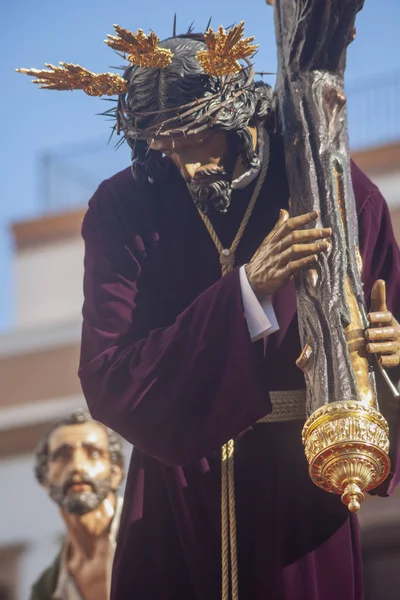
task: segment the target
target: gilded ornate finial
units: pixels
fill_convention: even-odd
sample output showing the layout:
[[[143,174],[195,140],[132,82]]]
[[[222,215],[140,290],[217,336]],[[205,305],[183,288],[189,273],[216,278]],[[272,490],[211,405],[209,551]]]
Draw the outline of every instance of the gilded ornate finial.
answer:
[[[17,69],[17,72],[36,77],[33,83],[38,84],[40,88],[54,90],[73,90],[80,89],[90,96],[97,96],[122,94],[127,91],[127,81],[117,74],[109,73],[96,74],[78,65],[61,62],[59,67],[51,64],[44,64],[50,70],[28,69]]]
[[[141,28],[135,34],[117,25],[113,25],[117,35],[115,36],[108,34],[105,43],[110,47],[115,50],[128,54],[128,59],[131,64],[143,67],[161,69],[166,68],[172,61],[173,54],[170,49],[159,48],[160,39],[151,31],[147,37]]]
[[[197,52],[196,57],[202,67],[206,73],[212,76],[221,76],[238,73],[242,68],[238,60],[253,56],[259,45],[251,45],[255,37],[244,38],[244,21],[232,28],[226,33],[221,25],[216,34],[211,27],[205,34],[205,39],[207,46],[207,50]]]

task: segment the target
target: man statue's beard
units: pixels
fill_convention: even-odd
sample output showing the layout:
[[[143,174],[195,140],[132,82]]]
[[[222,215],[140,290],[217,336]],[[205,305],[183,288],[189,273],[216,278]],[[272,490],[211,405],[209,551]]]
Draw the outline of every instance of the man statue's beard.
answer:
[[[102,479],[95,480],[87,476],[82,476],[79,481],[79,485],[84,484],[91,486],[91,491],[81,491],[75,492],[70,490],[71,486],[78,483],[72,476],[61,486],[50,484],[49,489],[49,496],[66,512],[77,515],[83,515],[94,510],[104,501],[111,491],[111,478],[108,476]]]
[[[227,211],[231,201],[232,189],[232,185],[225,173],[221,168],[217,167],[214,169],[202,170],[202,176],[208,176],[214,179],[208,184],[198,183],[195,178],[188,183],[188,187],[195,204],[202,212],[207,213],[212,209],[224,214]]]

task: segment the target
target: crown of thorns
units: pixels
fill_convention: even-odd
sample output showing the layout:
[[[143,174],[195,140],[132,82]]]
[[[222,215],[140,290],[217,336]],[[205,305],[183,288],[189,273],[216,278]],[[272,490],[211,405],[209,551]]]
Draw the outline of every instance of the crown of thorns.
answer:
[[[17,68],[17,72],[35,77],[33,82],[43,89],[58,90],[82,90],[90,96],[109,96],[118,95],[118,106],[102,114],[109,116],[113,114],[116,119],[116,132],[124,131],[124,137],[151,140],[158,136],[194,134],[212,126],[221,110],[226,109],[230,102],[241,95],[253,80],[254,72],[249,59],[256,51],[259,46],[252,44],[254,37],[244,38],[244,21],[226,31],[221,25],[215,33],[212,28],[208,28],[203,38],[207,48],[197,52],[196,59],[208,75],[222,78],[219,91],[185,105],[161,111],[135,113],[133,116],[143,118],[154,117],[153,124],[143,128],[132,127],[132,113],[127,109],[126,98],[129,83],[126,78],[114,73],[94,73],[79,65],[62,62],[58,65],[46,64],[47,70]],[[129,61],[130,65],[156,69],[165,69],[172,61],[174,55],[170,50],[159,46],[160,38],[151,31],[147,36],[140,28],[136,34],[114,24],[115,35],[108,34],[105,43],[110,47],[123,55]],[[238,75],[246,71],[246,81],[237,90]],[[191,117],[200,110],[204,114],[193,123]],[[220,103],[214,103],[217,97],[226,98]],[[240,64],[240,60],[247,62],[245,67]]]

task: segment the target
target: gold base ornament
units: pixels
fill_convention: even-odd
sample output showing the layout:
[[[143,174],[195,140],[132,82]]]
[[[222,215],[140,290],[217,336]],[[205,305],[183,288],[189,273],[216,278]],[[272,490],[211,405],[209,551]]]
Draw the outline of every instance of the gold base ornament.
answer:
[[[380,412],[371,406],[367,406],[358,401],[343,401],[330,403],[316,410],[309,418],[303,428],[302,437],[309,466],[309,473],[314,483],[326,491],[341,495],[342,502],[353,512],[357,512],[364,498],[364,493],[376,487],[385,480],[390,471],[389,446],[389,430],[387,422]]]

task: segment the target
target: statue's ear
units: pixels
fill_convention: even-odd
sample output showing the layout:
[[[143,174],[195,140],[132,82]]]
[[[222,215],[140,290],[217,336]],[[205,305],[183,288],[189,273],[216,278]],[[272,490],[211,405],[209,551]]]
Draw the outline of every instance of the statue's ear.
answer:
[[[124,474],[123,468],[119,465],[117,464],[113,464],[111,468],[111,487],[114,492],[118,489],[121,484],[122,480],[123,480]]]
[[[41,486],[47,490],[48,490],[49,486],[48,478],[47,473],[42,477],[41,476],[40,482],[39,482]]]

